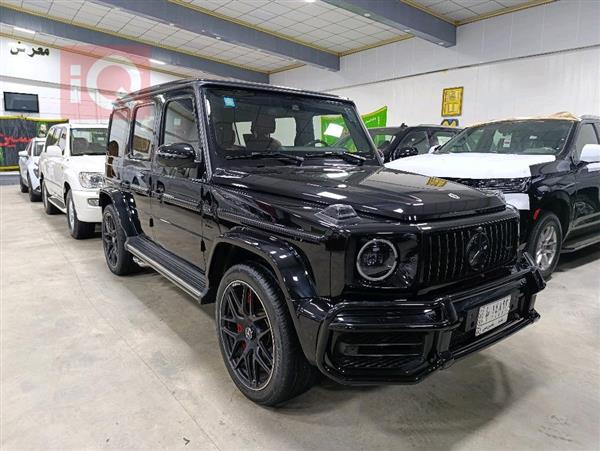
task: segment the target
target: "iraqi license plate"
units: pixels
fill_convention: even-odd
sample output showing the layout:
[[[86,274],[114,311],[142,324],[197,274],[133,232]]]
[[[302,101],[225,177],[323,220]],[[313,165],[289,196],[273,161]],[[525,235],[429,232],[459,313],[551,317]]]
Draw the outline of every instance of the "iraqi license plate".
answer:
[[[478,315],[475,336],[478,336],[503,324],[507,321],[511,303],[511,296],[509,295],[498,300],[482,306],[479,310]]]

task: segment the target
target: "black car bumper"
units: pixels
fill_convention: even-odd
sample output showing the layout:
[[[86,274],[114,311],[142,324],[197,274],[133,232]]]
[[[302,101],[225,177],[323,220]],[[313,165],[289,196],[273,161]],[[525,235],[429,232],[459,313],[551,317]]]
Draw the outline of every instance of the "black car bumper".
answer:
[[[510,276],[467,290],[432,299],[376,301],[342,301],[332,305],[324,300],[313,299],[302,303],[297,309],[300,340],[307,357],[314,362],[325,375],[341,383],[357,385],[417,383],[436,370],[446,368],[458,359],[489,346],[535,322],[540,316],[534,309],[536,294],[546,285],[529,256],[525,255]],[[510,295],[510,306],[506,322],[476,336],[477,318],[481,307]]]

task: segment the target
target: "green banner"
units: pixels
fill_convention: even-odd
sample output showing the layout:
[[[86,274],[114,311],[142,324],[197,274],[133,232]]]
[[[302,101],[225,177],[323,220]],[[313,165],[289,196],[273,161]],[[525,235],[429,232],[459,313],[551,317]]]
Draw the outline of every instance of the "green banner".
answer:
[[[387,105],[375,111],[360,116],[361,117],[367,128],[385,127],[387,122]],[[344,127],[344,134],[349,131],[345,128],[345,122],[341,116],[325,116],[321,118],[321,139],[329,145],[334,143],[340,139],[333,136],[326,135],[325,132],[332,123]]]

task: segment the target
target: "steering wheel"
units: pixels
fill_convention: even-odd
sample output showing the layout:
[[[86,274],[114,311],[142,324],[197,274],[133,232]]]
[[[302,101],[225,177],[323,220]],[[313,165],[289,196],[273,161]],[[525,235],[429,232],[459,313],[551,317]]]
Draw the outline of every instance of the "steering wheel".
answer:
[[[312,146],[316,147],[316,144],[323,144],[323,146],[328,147],[330,146],[324,141],[320,139],[315,139],[313,140],[312,140],[307,143],[306,142],[306,146]]]

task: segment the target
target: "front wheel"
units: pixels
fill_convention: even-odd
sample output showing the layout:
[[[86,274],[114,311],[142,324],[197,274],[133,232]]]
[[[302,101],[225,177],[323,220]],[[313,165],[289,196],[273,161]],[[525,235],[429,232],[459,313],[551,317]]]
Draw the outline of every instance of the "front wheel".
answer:
[[[120,275],[124,275],[132,273],[138,270],[139,266],[134,262],[132,254],[125,249],[125,244],[126,236],[121,226],[120,228],[119,220],[115,209],[113,205],[107,205],[103,211],[102,224],[102,236],[103,248],[106,261],[109,268],[114,274]]]
[[[20,191],[22,193],[27,193],[28,191],[28,187],[23,181],[22,175],[20,174],[19,173],[19,177]]]
[[[527,249],[533,258],[544,278],[548,278],[554,271],[558,263],[562,240],[562,228],[559,219],[554,213],[548,212],[543,212],[538,218],[536,223],[533,228],[529,237]]]
[[[223,277],[219,286],[215,310],[218,338],[221,351],[227,371],[238,388],[247,398],[261,405],[272,406],[282,403],[310,388],[316,378],[317,370],[308,363],[301,349],[282,294],[270,272],[261,266],[253,264],[239,264],[230,268]]]
[[[27,180],[28,180],[28,184],[29,198],[30,202],[38,202],[42,199],[40,199],[40,194],[35,192],[34,188],[33,190],[31,179],[29,174],[28,173]]]
[[[72,237],[76,239],[81,239],[88,238],[93,235],[95,227],[95,223],[81,222],[78,218],[71,191],[68,191],[66,196],[67,208],[67,223],[69,231]]]

